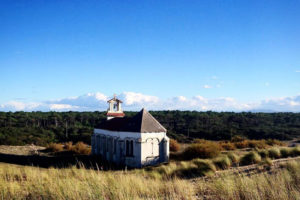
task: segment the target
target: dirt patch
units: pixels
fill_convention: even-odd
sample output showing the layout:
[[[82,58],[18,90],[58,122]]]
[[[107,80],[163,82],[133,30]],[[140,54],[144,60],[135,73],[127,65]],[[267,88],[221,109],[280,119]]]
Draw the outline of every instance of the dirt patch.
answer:
[[[32,145],[18,146],[14,146],[0,145],[0,153],[3,154],[21,155],[39,155],[42,153],[39,151],[44,150],[45,150],[45,147],[38,146]]]

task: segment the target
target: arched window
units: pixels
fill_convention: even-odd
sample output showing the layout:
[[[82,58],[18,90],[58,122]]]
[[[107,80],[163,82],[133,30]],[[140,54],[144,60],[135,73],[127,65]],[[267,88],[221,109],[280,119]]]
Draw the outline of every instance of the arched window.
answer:
[[[126,156],[133,156],[133,140],[126,140]]]
[[[118,141],[115,137],[113,140],[113,153],[116,154],[117,150],[117,141]]]

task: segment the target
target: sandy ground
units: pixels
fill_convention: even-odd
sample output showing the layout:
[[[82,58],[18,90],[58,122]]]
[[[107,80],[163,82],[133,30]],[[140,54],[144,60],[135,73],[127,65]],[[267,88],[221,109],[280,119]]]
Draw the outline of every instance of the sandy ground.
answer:
[[[43,150],[46,148],[44,147],[32,145],[18,146],[14,146],[0,145],[0,153],[3,154],[23,155],[38,155],[40,154],[39,150]]]

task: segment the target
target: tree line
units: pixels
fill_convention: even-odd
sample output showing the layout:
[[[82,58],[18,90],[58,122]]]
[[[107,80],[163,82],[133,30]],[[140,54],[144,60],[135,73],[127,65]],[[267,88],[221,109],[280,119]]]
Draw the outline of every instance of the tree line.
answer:
[[[182,142],[186,142],[193,138],[200,138],[212,140],[229,140],[236,135],[251,139],[265,139],[270,138],[284,140],[291,139],[300,136],[300,113],[257,113],[243,112],[239,113],[229,112],[220,112],[174,111],[152,111],[151,113],[168,131],[169,136]],[[21,145],[28,144],[45,145],[51,142],[60,142],[71,141],[75,142],[82,141],[88,144],[94,128],[106,119],[106,112],[0,112],[0,144],[11,145]],[[125,112],[126,116],[133,116],[137,112]]]

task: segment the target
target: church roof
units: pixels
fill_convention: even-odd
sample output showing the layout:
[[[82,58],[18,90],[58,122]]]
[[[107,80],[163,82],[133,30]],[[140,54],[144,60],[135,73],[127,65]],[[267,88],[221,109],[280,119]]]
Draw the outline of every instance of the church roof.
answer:
[[[166,132],[166,130],[146,109],[142,109],[139,113],[132,117],[115,118],[108,120],[101,124],[98,128],[113,131],[135,132],[145,133],[156,132]]]
[[[111,103],[109,102],[114,101],[118,102],[123,103],[121,100],[116,98],[116,95],[114,95],[114,97],[106,102]]]

